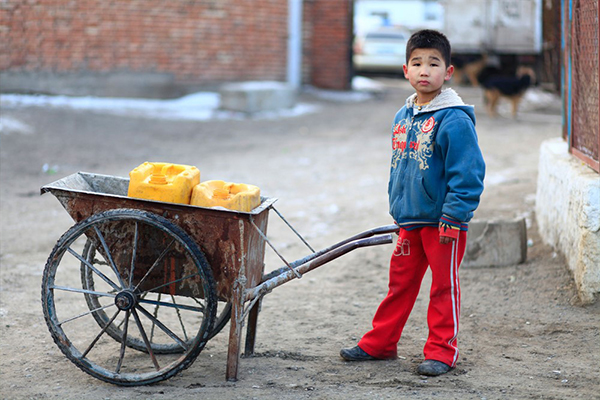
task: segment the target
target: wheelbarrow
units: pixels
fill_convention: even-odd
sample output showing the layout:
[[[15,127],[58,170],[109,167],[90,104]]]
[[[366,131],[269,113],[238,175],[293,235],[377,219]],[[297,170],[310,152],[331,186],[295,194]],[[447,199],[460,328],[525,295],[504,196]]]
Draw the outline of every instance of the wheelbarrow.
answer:
[[[42,294],[43,313],[52,338],[67,358],[83,371],[97,378],[114,384],[128,386],[149,384],[168,379],[191,365],[207,343],[230,322],[226,372],[226,380],[237,381],[243,324],[247,321],[245,355],[254,353],[258,315],[261,299],[273,289],[355,249],[361,247],[392,243],[392,232],[399,230],[396,225],[383,226],[359,234],[320,251],[314,251],[274,207],[275,198],[262,197],[260,205],[249,213],[131,198],[127,196],[129,179],[119,177],[79,172],[42,187],[41,193],[52,192],[76,223],[60,237],[50,254],[43,273]],[[269,210],[273,210],[312,252],[308,256],[288,263],[266,236]],[[281,268],[264,275],[264,256],[267,243],[285,263]]]

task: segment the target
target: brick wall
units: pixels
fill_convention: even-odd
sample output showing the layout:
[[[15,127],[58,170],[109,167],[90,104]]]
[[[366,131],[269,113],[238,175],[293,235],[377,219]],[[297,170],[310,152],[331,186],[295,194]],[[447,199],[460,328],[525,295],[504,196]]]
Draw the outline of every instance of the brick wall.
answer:
[[[322,0],[305,2],[304,25],[310,31],[304,36],[305,44],[308,48],[305,53],[309,58],[308,64],[310,81],[314,86],[332,89],[349,89],[352,71],[351,64],[353,5],[353,0]]]
[[[0,2],[0,72],[18,73],[69,74],[153,73],[170,74],[174,83],[200,85],[231,81],[258,80],[273,80],[284,81],[286,77],[288,0],[200,0],[5,0]],[[324,87],[346,89],[350,64],[346,53],[349,49],[348,25],[352,20],[347,11],[352,0],[304,0],[304,52],[303,72],[304,82]]]
[[[286,67],[287,0],[254,0],[250,2],[230,0],[197,1],[133,0],[107,0],[48,1],[6,1],[1,12],[1,35],[5,38],[0,63],[0,70],[47,71],[144,71],[173,73],[177,80],[194,82],[263,79],[284,79]]]

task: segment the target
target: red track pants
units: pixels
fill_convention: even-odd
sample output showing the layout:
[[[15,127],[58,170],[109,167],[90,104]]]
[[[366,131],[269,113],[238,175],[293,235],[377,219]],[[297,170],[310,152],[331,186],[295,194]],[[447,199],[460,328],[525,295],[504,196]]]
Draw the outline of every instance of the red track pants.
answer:
[[[417,298],[423,277],[429,264],[432,271],[432,283],[427,318],[429,334],[424,350],[425,359],[433,359],[454,367],[458,357],[457,339],[460,313],[460,289],[458,272],[459,266],[464,254],[466,242],[466,231],[461,231],[458,239],[448,244],[440,244],[438,227],[424,227],[408,231],[400,229],[398,242],[390,263],[389,292],[378,308],[373,320],[373,329],[365,334],[359,342],[359,347],[374,357],[386,359],[397,357],[397,345],[406,322]]]

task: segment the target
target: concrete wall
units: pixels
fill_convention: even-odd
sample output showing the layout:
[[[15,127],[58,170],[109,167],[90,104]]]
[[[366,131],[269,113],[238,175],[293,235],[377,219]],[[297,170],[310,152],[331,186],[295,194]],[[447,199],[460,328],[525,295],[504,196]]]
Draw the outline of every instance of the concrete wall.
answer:
[[[580,298],[584,304],[593,303],[600,295],[600,175],[569,154],[567,143],[561,138],[545,141],[541,146],[536,199],[536,214],[540,233],[544,241],[565,255],[569,268],[573,274]]]

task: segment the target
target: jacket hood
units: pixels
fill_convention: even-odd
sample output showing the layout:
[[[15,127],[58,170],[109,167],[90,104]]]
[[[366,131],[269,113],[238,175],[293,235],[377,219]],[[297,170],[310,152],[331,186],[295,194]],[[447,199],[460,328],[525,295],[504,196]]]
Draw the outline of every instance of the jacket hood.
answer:
[[[418,110],[415,106],[416,93],[408,97],[406,101],[406,108],[413,108],[413,115],[415,116],[422,113],[431,112],[447,108],[459,108],[465,112],[472,120],[475,124],[475,119],[474,106],[465,104],[460,96],[451,88],[446,88],[427,105],[423,106],[421,110]]]

